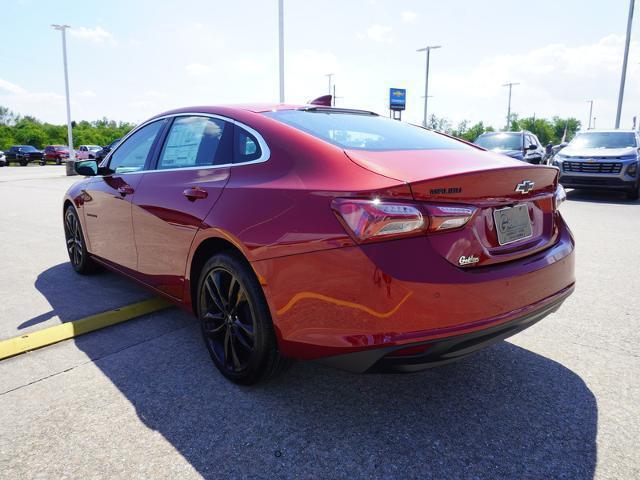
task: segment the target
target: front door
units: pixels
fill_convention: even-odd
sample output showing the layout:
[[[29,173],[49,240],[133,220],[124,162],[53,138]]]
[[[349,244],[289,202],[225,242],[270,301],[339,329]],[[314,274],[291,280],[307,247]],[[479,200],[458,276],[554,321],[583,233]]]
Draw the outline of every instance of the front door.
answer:
[[[193,115],[175,117],[158,156],[155,168],[144,174],[133,199],[133,220],[136,244],[138,249],[138,270],[146,283],[176,298],[182,298],[187,256],[196,233],[219,197],[229,178],[229,166],[232,162],[233,124],[217,118]]]
[[[145,169],[151,156],[152,148],[166,121],[161,120],[142,127],[126,139],[111,155],[108,166],[109,174],[96,177],[88,184],[85,192],[84,214],[88,240],[88,246],[91,253],[125,268],[137,270],[137,255],[132,223],[131,202],[135,197],[137,189],[144,175]]]

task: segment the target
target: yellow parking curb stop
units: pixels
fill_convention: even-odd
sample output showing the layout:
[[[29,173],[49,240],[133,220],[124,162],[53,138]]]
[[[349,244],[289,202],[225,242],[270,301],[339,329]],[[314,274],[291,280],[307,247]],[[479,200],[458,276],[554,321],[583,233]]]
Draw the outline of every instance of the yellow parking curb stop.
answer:
[[[16,337],[0,341],[0,360],[8,358],[25,352],[43,347],[87,333],[126,321],[134,318],[170,307],[171,303],[161,298],[153,298],[147,300],[105,312],[93,315],[77,320],[63,323],[55,326],[32,332]]]

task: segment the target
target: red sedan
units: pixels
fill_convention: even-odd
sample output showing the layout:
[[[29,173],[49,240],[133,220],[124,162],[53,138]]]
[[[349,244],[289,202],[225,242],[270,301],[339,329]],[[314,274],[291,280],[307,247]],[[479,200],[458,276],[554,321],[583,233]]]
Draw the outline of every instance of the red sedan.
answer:
[[[64,200],[64,225],[72,268],[83,274],[101,265],[125,274],[197,315],[214,365],[230,380],[247,385],[265,379],[286,367],[291,359],[316,360],[352,371],[414,371],[456,359],[525,329],[558,308],[574,288],[574,240],[557,207],[565,199],[556,168],[528,165],[428,130],[363,111],[308,105],[257,105],[229,107],[199,107],[171,111],[152,118],[132,131],[98,166],[95,159],[77,163],[77,173],[88,176],[71,187]]]

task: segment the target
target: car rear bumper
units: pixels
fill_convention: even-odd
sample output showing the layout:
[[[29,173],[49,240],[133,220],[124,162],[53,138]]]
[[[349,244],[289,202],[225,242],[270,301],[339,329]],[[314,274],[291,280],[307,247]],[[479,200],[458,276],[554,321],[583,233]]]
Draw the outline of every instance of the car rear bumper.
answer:
[[[323,358],[317,361],[326,365],[356,373],[372,372],[383,373],[410,373],[442,365],[458,360],[518,333],[536,323],[557,310],[564,301],[574,290],[573,285],[550,298],[518,317],[488,328],[477,330],[469,333],[420,342],[408,345],[386,347]],[[414,354],[403,354],[402,351],[419,350]]]
[[[574,284],[574,241],[566,224],[560,218],[557,243],[545,250],[520,259],[495,265],[473,268],[456,267],[434,251],[428,236],[347,247],[251,262],[263,287],[272,316],[281,352],[294,358],[309,360],[381,349],[376,355],[384,357],[386,348],[408,346],[482,331],[517,320],[541,309],[571,290]]]

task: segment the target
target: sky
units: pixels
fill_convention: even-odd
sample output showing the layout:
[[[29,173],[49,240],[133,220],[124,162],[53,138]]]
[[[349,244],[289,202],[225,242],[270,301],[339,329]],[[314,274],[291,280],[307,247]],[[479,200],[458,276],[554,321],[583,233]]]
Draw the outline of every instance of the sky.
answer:
[[[629,0],[444,1],[420,0],[285,0],[285,102],[301,104],[328,92],[328,73],[334,73],[338,106],[367,109],[388,115],[389,87],[407,88],[407,108],[402,119],[418,123],[422,120],[426,54],[415,51],[427,45],[443,45],[431,54],[428,113],[447,118],[455,125],[462,120],[479,121],[500,128],[505,124],[508,92],[503,83],[520,82],[513,88],[512,111],[523,117],[575,116],[586,125],[592,98],[597,128],[610,128],[614,125],[621,70]],[[67,38],[72,118],[78,120],[110,119],[137,122],[168,109],[185,106],[278,101],[278,27],[277,0],[189,0],[171,1],[121,0],[0,0],[3,40],[0,44],[0,103],[23,115],[32,115],[48,122],[66,122],[61,35],[48,25],[56,22],[71,25]],[[621,127],[631,127],[632,117],[640,114],[640,29],[637,6],[632,35]]]

